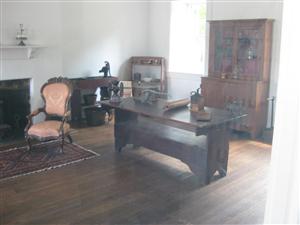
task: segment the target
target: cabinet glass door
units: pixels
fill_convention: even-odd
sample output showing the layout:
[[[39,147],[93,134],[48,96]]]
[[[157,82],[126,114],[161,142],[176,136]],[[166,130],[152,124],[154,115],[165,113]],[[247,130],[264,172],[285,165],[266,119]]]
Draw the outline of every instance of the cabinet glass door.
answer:
[[[262,41],[261,33],[259,29],[251,28],[239,28],[237,31],[238,36],[237,43],[237,64],[233,70],[236,74],[238,76],[243,79],[247,79],[254,80],[258,79],[257,75],[258,76],[260,72],[260,68],[262,57],[261,53],[262,51],[261,47]]]
[[[218,27],[215,32],[215,41],[214,46],[215,44],[214,61],[214,72],[219,75],[223,73],[231,73],[233,68],[232,69],[233,61],[233,54],[234,34],[233,27]]]

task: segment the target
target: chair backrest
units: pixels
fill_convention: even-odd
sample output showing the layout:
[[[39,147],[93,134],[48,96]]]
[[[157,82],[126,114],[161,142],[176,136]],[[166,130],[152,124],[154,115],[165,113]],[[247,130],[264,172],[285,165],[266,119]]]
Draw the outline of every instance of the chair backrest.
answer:
[[[63,116],[67,111],[68,107],[68,103],[70,99],[72,92],[72,87],[71,82],[66,78],[60,77],[56,77],[48,80],[48,82],[43,85],[41,89],[41,94],[43,99],[45,103],[45,112],[50,115],[54,115]]]

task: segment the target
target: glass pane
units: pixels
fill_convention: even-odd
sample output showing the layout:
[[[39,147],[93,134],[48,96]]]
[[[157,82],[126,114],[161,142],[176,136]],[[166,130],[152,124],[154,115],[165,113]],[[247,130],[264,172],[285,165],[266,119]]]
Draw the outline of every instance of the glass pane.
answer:
[[[232,72],[232,60],[233,53],[232,55],[233,47],[233,32],[232,28],[220,28],[222,29],[218,29],[215,33],[215,43],[214,64],[214,72],[219,73],[228,73]]]
[[[248,76],[254,78],[252,79],[256,78],[255,76],[259,74],[259,68],[261,57],[260,52],[261,54],[261,38],[259,34],[259,30],[257,29],[240,29],[238,32],[238,45],[237,60],[238,66],[239,76]]]

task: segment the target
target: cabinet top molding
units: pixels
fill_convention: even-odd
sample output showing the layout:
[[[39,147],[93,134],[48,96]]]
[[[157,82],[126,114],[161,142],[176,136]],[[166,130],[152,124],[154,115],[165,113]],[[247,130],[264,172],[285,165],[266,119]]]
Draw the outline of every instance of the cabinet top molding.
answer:
[[[211,20],[207,20],[207,22],[225,22],[229,21],[233,22],[237,22],[242,21],[240,22],[245,22],[250,21],[248,22],[255,21],[268,21],[272,22],[276,20],[275,19],[267,18],[254,18],[250,19],[231,19],[225,20],[221,19]]]

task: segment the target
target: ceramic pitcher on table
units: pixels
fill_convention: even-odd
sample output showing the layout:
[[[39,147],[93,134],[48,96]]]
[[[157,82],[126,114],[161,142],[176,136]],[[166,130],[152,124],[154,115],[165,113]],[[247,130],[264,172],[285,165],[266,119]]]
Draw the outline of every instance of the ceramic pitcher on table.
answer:
[[[191,111],[197,112],[198,111],[204,110],[204,98],[199,92],[200,88],[199,87],[196,91],[192,91],[191,94]]]

